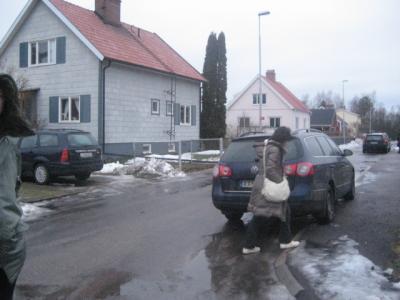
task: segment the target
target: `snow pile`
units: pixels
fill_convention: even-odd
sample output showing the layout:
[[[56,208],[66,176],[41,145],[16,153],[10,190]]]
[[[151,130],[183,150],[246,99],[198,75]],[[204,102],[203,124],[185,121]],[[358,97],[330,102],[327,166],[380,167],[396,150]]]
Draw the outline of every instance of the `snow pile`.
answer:
[[[50,210],[42,207],[37,206],[32,204],[26,203],[21,203],[21,207],[23,211],[23,215],[22,218],[24,221],[28,221],[33,220],[46,213],[50,212]]]
[[[137,177],[182,177],[187,176],[182,172],[177,170],[170,164],[165,161],[152,158],[149,161],[144,158],[136,158],[128,161],[124,164],[118,163],[120,162],[105,164],[100,173],[104,174],[123,175],[133,175]]]
[[[309,244],[306,248],[303,244],[298,248],[290,253],[290,264],[294,266],[301,271],[310,282],[317,294],[322,299],[383,299],[388,300],[395,299],[399,300],[400,290],[400,284],[391,282],[384,276],[384,272],[365,257],[359,254],[359,251],[355,248],[358,244],[346,236],[342,236],[339,240],[332,243],[332,247],[328,248],[316,248]]]
[[[350,150],[356,149],[361,147],[363,142],[362,143],[362,139],[357,139],[350,142],[350,143],[338,145],[341,150],[349,149]]]

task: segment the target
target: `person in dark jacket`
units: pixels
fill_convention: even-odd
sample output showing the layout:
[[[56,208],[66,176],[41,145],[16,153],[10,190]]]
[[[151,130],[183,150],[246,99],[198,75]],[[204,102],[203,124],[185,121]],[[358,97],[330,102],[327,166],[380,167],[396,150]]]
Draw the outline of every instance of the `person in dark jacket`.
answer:
[[[9,137],[17,137],[33,135],[32,131],[21,116],[19,108],[18,95],[18,90],[15,82],[11,76],[4,74],[0,74],[0,299],[8,300],[12,299],[17,278],[23,265],[25,258],[25,244],[22,231],[26,230],[26,225],[21,221],[22,211],[17,202],[16,195],[18,186],[20,167],[20,157],[15,145]]]
[[[248,226],[245,239],[245,243],[241,253],[248,254],[260,252],[260,247],[257,246],[258,237],[260,229],[265,222],[270,217],[277,217],[281,220],[279,239],[281,249],[293,248],[299,245],[299,241],[292,241],[290,217],[290,208],[287,200],[282,202],[274,202],[268,201],[261,192],[264,180],[264,167],[266,178],[276,183],[282,182],[284,175],[283,158],[285,151],[285,144],[292,138],[289,127],[279,127],[273,134],[270,139],[265,141],[265,161],[263,158],[264,144],[259,144],[255,145],[257,155],[259,159],[258,173],[255,179],[248,206],[248,211],[253,212],[253,217]]]
[[[398,135],[397,140],[398,153],[400,153],[400,135]]]

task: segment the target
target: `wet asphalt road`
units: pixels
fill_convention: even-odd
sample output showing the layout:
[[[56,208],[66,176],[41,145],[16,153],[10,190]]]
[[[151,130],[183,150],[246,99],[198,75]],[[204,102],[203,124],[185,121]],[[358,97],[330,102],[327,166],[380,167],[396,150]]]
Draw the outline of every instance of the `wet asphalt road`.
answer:
[[[211,188],[211,169],[183,178],[150,181],[141,179],[104,177],[92,179],[97,182],[104,180],[104,184],[93,184],[86,193],[52,201],[44,205],[51,211],[35,221],[30,221],[30,228],[26,235],[28,251],[25,265],[18,282],[16,299],[225,299],[266,299],[265,295],[270,294],[275,299],[290,299],[286,288],[278,283],[272,268],[273,259],[279,252],[275,239],[276,233],[268,226],[261,256],[243,257],[240,252],[244,231],[243,224],[228,224],[223,216],[212,205],[210,196]]]
[[[400,183],[399,179],[400,173],[400,154],[393,151],[387,154],[363,154],[356,150],[356,155],[350,159],[359,172],[358,181],[356,185],[356,199],[348,202],[340,201],[337,206],[337,214],[333,224],[321,226],[314,223],[306,226],[302,232],[301,239],[305,241],[309,247],[329,249],[334,247],[331,242],[345,235],[359,244],[357,248],[361,254],[383,269],[394,268],[396,256],[393,247],[400,239]],[[298,271],[292,268],[294,275],[308,290],[309,285]],[[318,299],[309,296],[298,299]]]
[[[272,223],[266,227],[260,255],[242,257],[240,252],[245,230],[244,224],[229,224],[211,204],[211,170],[192,174],[185,178],[154,180],[135,179],[130,177],[94,177],[86,193],[49,202],[43,205],[51,211],[38,219],[30,222],[30,229],[27,233],[27,260],[18,282],[16,299],[229,299],[293,299],[284,286],[280,284],[273,271],[273,264],[280,252],[276,238],[278,229]],[[315,246],[326,246],[330,241],[345,234],[360,243],[360,252],[384,268],[389,265],[392,256],[391,243],[399,227],[398,180],[400,165],[400,155],[393,152],[386,155],[363,155],[359,153],[352,158],[358,174],[357,199],[351,202],[339,202],[336,220],[332,225],[322,226],[315,224],[311,217],[294,221],[295,233],[301,231],[303,239]],[[307,291],[299,299],[314,299],[313,291]],[[307,288],[308,284],[297,271],[293,270],[299,281]]]

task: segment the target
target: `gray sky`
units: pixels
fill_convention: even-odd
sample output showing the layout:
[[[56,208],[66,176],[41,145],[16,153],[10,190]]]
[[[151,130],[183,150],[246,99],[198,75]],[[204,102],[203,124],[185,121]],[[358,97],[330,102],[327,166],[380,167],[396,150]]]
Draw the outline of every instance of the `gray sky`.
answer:
[[[346,103],[355,95],[377,91],[376,100],[389,108],[394,105],[400,105],[400,20],[398,16],[400,9],[400,0],[274,0],[263,1],[257,0],[238,1],[232,0],[204,0],[200,1],[176,0],[149,0],[145,1],[122,0],[122,21],[129,23],[157,33],[198,70],[202,71],[205,53],[206,42],[211,31],[217,32],[224,31],[226,36],[228,63],[228,101],[238,92],[242,90],[258,72],[258,11],[269,10],[272,14],[261,18],[262,49],[262,70],[275,69],[278,79],[300,98],[306,93],[313,97],[317,92],[331,90],[335,93],[342,94],[342,79],[350,80],[345,86]],[[0,37],[2,38],[28,0],[0,0]],[[71,2],[90,9],[94,9],[94,0],[69,0]]]

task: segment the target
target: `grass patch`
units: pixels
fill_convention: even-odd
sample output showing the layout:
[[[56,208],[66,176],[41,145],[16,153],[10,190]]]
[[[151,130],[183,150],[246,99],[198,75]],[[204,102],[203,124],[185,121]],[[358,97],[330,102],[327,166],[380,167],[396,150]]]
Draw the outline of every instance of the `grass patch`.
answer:
[[[78,193],[84,190],[84,188],[71,187],[63,185],[62,186],[44,185],[39,185],[32,183],[28,182],[24,182],[21,187],[20,192],[19,190],[20,201],[25,202],[34,202],[51,199],[69,195]]]

